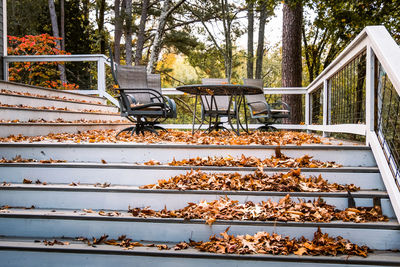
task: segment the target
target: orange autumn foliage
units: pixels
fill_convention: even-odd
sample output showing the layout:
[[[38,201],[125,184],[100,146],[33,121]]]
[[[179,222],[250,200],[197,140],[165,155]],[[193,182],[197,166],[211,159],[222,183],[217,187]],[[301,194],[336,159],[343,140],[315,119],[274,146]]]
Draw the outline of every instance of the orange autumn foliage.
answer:
[[[79,89],[78,85],[70,83],[62,83],[60,79],[60,74],[57,68],[57,62],[14,62],[9,68],[9,80],[12,81],[26,83],[32,85],[58,89]],[[42,34],[37,36],[27,35],[23,37],[8,36],[8,47],[7,49],[8,55],[70,55],[66,51],[58,49],[57,46],[56,41],[62,39],[60,38],[53,37],[48,34]]]

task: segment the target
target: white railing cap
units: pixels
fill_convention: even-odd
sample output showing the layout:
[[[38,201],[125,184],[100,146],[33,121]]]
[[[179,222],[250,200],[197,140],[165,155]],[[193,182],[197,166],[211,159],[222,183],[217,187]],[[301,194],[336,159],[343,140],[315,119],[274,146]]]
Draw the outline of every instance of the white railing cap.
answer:
[[[13,62],[44,61],[97,61],[103,59],[103,60],[107,60],[108,59],[105,55],[101,54],[79,54],[75,55],[9,55],[4,57],[5,62]]]

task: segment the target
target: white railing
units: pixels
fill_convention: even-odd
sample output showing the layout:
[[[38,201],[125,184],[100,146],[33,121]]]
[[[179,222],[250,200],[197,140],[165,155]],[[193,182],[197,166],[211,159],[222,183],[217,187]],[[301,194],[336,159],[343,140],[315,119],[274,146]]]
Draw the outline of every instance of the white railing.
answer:
[[[106,98],[115,105],[119,106],[118,101],[106,92],[106,75],[105,73],[106,65],[110,66],[110,62],[108,58],[104,55],[100,54],[89,54],[85,55],[40,55],[18,56],[4,56],[4,77],[7,82],[9,76],[8,69],[9,63],[18,62],[97,62],[97,90],[73,90],[73,92],[84,94],[95,94]]]
[[[376,117],[377,112],[376,99],[377,95],[376,88],[376,70],[378,63],[381,64],[398,96],[400,93],[400,49],[388,32],[383,26],[368,26],[360,33],[338,57],[307,87],[306,100],[306,117],[305,122],[308,130],[313,130],[325,132],[350,133],[366,136],[366,142],[371,148],[376,160],[396,215],[400,222],[400,193],[396,181],[395,173],[398,173],[398,166],[387,158],[394,159],[390,156],[391,150],[381,144],[378,138],[378,134],[381,141],[383,136],[376,132]],[[365,123],[359,124],[338,124],[334,125],[329,122],[337,115],[332,113],[332,101],[330,96],[332,83],[332,77],[343,69],[361,53],[365,53],[366,68],[365,69],[365,119]],[[323,87],[323,99],[322,104],[323,110],[322,119],[323,123],[319,125],[312,125],[310,122],[310,117],[312,106],[310,102],[310,96],[313,92]]]

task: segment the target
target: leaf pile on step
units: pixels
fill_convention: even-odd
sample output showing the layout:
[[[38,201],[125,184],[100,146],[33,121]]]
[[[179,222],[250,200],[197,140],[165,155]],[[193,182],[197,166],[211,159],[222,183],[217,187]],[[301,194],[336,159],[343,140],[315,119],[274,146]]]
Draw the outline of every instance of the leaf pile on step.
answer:
[[[114,114],[119,114],[118,112],[114,112],[98,110],[88,109],[82,109],[78,111],[76,110],[72,110],[65,107],[44,106],[38,107],[29,106],[21,104],[17,105],[13,105],[0,103],[0,107],[15,108],[30,109],[41,110],[45,110],[64,111],[73,111],[78,112],[95,113]]]
[[[4,94],[19,95],[34,97],[39,98],[51,99],[60,100],[64,100],[68,101],[85,103],[96,104],[103,104],[99,101],[88,101],[80,99],[76,99],[64,97],[48,95],[32,94],[33,93],[15,91],[4,89],[2,89],[1,88],[0,93]]]
[[[341,237],[332,237],[318,229],[314,234],[314,237],[311,241],[303,237],[297,240],[282,236],[274,233],[272,234],[265,232],[259,232],[253,235],[237,235],[239,236],[228,235],[229,227],[225,232],[221,233],[221,237],[212,236],[208,242],[199,242],[194,246],[201,251],[216,253],[241,254],[274,254],[287,255],[291,254],[302,255],[329,255],[334,256],[342,254],[345,255],[356,255],[366,257],[370,249],[366,246],[359,246]]]
[[[28,163],[32,162],[39,163],[63,163],[67,161],[65,160],[55,160],[50,158],[49,160],[43,160],[29,159],[25,159],[23,158],[19,155],[17,155],[17,156],[10,160],[7,159],[3,157],[4,158],[0,159],[0,163]]]
[[[192,170],[186,173],[175,176],[167,180],[163,179],[159,180],[157,184],[152,184],[140,186],[141,189],[162,189],[185,190],[229,190],[252,191],[269,191],[292,192],[325,192],[348,191],[357,191],[361,189],[353,184],[347,184],[343,185],[335,183],[330,183],[321,176],[311,176],[307,178],[301,174],[301,168],[284,173],[278,173],[269,175],[261,170],[248,174],[242,175],[238,173],[206,173],[199,170],[194,171]]]
[[[302,132],[287,131],[273,132],[265,132],[255,131],[248,134],[244,133],[239,136],[233,133],[219,132],[206,133],[203,131],[196,132],[193,136],[189,131],[179,131],[175,130],[161,131],[157,135],[147,132],[143,135],[138,135],[122,134],[116,139],[117,130],[92,130],[78,133],[57,133],[44,136],[36,136],[32,137],[19,135],[11,135],[5,138],[0,138],[0,142],[20,142],[24,141],[31,142],[50,141],[84,143],[82,142],[97,143],[119,143],[124,142],[147,143],[177,143],[207,145],[286,145],[293,144],[297,145],[308,144],[319,144],[323,143],[323,139],[315,135]]]
[[[121,247],[125,249],[132,249],[135,247],[144,247],[142,246],[151,247],[156,247],[160,250],[167,250],[170,248],[165,244],[151,244],[145,245],[139,242],[138,242],[126,237],[126,235],[122,235],[117,238],[119,239],[107,239],[108,235],[104,234],[100,238],[96,239],[98,238],[93,237],[92,241],[87,238],[83,237],[79,237],[75,238],[75,240],[84,242],[85,243],[89,246],[97,247],[95,246],[97,245],[101,245],[101,244],[117,246]],[[180,246],[183,247],[182,243]]]
[[[299,256],[306,255],[318,256],[319,255],[328,255],[332,256],[341,255],[354,255],[366,257],[371,250],[366,246],[359,246],[341,237],[332,237],[318,229],[314,234],[313,240],[309,240],[303,237],[297,239],[283,236],[275,233],[271,234],[266,232],[259,232],[253,235],[238,235],[236,236],[227,234],[229,227],[222,233],[220,233],[221,238],[214,235],[209,238],[209,241],[205,242],[201,241],[197,242],[191,240],[189,243],[181,242],[175,245],[174,249],[179,250],[191,247],[204,252],[223,254],[263,254],[286,255],[294,254]],[[127,249],[131,249],[144,246],[151,247],[156,247],[161,250],[170,248],[165,244],[153,244],[145,245],[139,242],[135,242],[123,235],[116,240],[113,239],[107,240],[108,235],[104,235],[98,239],[95,238],[91,241],[83,237],[78,237],[76,240],[86,243],[90,246],[94,246],[102,244],[117,246]]]
[[[327,204],[320,198],[313,201],[306,201],[300,198],[298,202],[293,201],[288,195],[276,202],[269,200],[256,204],[250,201],[240,205],[237,201],[231,200],[227,197],[209,202],[205,201],[198,203],[189,203],[186,207],[176,210],[168,210],[165,208],[160,211],[156,211],[149,208],[129,208],[128,211],[132,216],[146,218],[150,217],[167,218],[201,219],[206,220],[207,224],[211,225],[217,220],[238,220],[261,221],[281,221],[285,222],[289,221],[304,222],[329,222],[335,220],[358,222],[383,221],[388,221],[387,217],[382,215],[381,211],[378,207],[374,208],[369,207],[349,208],[343,211],[335,209],[335,206]]]
[[[273,168],[281,167],[296,168],[337,168],[343,166],[334,162],[324,162],[317,160],[312,159],[312,156],[306,155],[299,158],[291,158],[286,156],[280,152],[280,148],[278,146],[275,151],[275,156],[272,156],[263,160],[259,158],[252,156],[247,157],[242,154],[240,158],[235,158],[231,156],[226,157],[218,156],[199,157],[195,158],[185,159],[178,161],[174,159],[167,165],[174,166],[216,166],[239,167],[257,167],[261,166]],[[161,163],[157,161],[151,160],[143,164],[146,165],[160,165]]]
[[[43,242],[45,246],[63,245],[68,245],[71,243],[64,241],[60,241],[55,239],[52,241],[45,240],[41,241]]]

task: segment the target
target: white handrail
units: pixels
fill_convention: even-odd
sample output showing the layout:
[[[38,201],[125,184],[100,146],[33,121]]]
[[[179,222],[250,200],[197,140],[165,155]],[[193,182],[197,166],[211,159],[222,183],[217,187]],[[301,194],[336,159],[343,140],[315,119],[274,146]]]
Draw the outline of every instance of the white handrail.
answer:
[[[8,71],[8,67],[9,63],[14,62],[97,62],[97,90],[74,90],[74,92],[78,92],[84,94],[97,94],[102,97],[105,97],[116,106],[120,106],[119,105],[118,101],[106,92],[106,85],[105,64],[110,65],[108,58],[102,54],[84,54],[80,55],[21,55],[13,55],[4,57],[4,76],[6,81],[8,81],[9,74]]]

